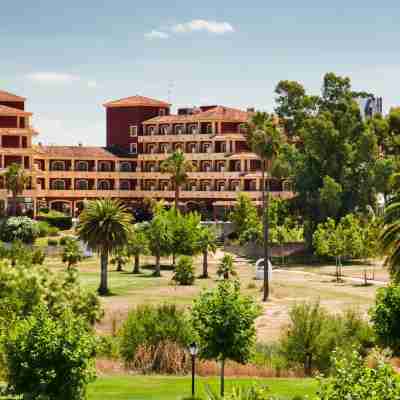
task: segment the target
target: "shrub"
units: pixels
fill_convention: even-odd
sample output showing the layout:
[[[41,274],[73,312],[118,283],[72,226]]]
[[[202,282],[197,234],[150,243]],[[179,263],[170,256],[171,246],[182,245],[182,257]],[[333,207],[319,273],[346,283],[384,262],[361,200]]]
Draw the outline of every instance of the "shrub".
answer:
[[[58,246],[59,243],[57,239],[48,239],[48,246]]]
[[[39,221],[38,223],[37,221],[38,233],[38,237],[44,237],[48,236],[49,232],[50,225],[47,222],[43,221]]]
[[[321,380],[317,399],[322,400],[352,399],[363,400],[388,400],[400,398],[400,379],[392,367],[383,360],[378,360],[377,364],[375,368],[370,368],[366,366],[361,356],[354,350],[345,355],[336,353],[332,360],[334,368],[334,373],[332,377],[327,380]]]
[[[147,362],[146,370],[162,372],[161,368],[166,369],[171,372],[169,367],[165,361],[166,358],[179,356],[185,358],[185,351],[183,351],[190,342],[191,338],[191,329],[186,314],[173,305],[148,306],[140,306],[130,311],[120,331],[121,342],[120,343],[120,349],[121,355],[127,365],[133,367],[139,363],[142,369]],[[182,361],[178,368],[182,367]]]
[[[27,244],[32,244],[39,234],[39,230],[37,224],[37,222],[27,217],[11,217],[5,220],[4,220],[0,227],[0,240],[7,242],[12,242],[16,240],[19,240]]]
[[[95,379],[94,363],[95,347],[96,343],[93,335],[87,328],[86,321],[82,318],[75,315],[69,310],[63,313],[60,318],[53,318],[45,307],[41,306],[30,316],[25,320],[18,320],[3,341],[7,370],[7,379],[10,391],[25,398],[44,399],[79,400],[85,397],[86,385]]]
[[[236,270],[235,269],[234,261],[232,256],[228,254],[225,254],[217,268],[217,272],[216,272],[218,276],[223,278],[224,279],[229,279],[231,275],[232,276],[236,276],[237,274]]]
[[[67,230],[71,229],[72,225],[72,217],[66,215],[62,213],[52,210],[47,213],[41,212],[38,215],[38,220],[47,222],[50,225],[58,228],[61,230]]]
[[[72,241],[77,240],[74,236],[62,236],[59,241],[59,244],[63,246],[67,244],[68,241]]]
[[[119,356],[119,345],[118,338],[117,338],[113,336],[98,336],[97,339],[97,349],[96,354],[98,357],[102,357],[110,359],[117,359]]]
[[[59,228],[58,228],[54,226],[50,226],[48,230],[48,236],[55,237],[59,235],[59,230],[60,232]]]
[[[172,280],[176,282],[177,284],[182,285],[191,285],[195,282],[195,277],[193,263],[192,258],[188,256],[181,256],[178,260]]]
[[[378,341],[384,346],[391,348],[395,355],[400,355],[400,286],[395,285],[391,285],[385,288],[380,288],[377,292],[375,306],[370,311],[370,315],[374,330],[377,336]]]
[[[289,311],[290,321],[290,325],[281,340],[282,353],[290,365],[294,366],[299,365],[303,366],[305,375],[310,375],[316,369],[322,372],[328,372],[332,365],[330,355],[336,348],[347,349],[353,346],[358,346],[366,354],[367,349],[373,347],[373,335],[372,328],[362,318],[356,311],[348,311],[341,315],[330,315],[317,303],[304,303],[296,305]]]
[[[32,264],[35,265],[43,265],[46,255],[42,248],[38,248],[32,251]]]

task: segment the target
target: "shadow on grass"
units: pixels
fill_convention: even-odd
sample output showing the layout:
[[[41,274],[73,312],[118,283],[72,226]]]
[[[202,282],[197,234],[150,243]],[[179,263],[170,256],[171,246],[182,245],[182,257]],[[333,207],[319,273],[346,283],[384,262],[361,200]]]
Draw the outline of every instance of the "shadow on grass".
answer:
[[[161,264],[160,267],[161,271],[174,271],[175,267],[173,265],[169,264]],[[150,270],[154,271],[155,269],[155,265],[153,264],[146,264],[141,267],[141,268],[146,270]]]

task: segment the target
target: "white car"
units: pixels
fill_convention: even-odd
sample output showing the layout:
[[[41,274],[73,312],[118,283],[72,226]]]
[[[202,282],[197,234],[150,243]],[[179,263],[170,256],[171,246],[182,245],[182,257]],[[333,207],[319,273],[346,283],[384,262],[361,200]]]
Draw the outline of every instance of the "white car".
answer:
[[[256,280],[263,280],[264,278],[264,258],[260,258],[262,259],[257,260],[256,265],[255,263],[256,271]],[[272,278],[272,264],[269,259],[268,262],[268,272],[269,280],[273,279]]]

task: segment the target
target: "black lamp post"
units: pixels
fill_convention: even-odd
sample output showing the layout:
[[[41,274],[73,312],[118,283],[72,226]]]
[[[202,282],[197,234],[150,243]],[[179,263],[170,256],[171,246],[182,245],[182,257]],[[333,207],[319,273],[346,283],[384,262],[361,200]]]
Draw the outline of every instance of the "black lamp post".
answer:
[[[198,352],[198,348],[196,343],[194,341],[189,347],[189,351],[191,355],[192,363],[192,397],[196,396],[195,395],[195,359]]]

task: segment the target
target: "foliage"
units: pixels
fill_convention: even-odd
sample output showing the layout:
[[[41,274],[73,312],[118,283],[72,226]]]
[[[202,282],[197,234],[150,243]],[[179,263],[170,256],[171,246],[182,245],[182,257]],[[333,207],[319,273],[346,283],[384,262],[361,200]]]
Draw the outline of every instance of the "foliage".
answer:
[[[280,342],[282,354],[290,365],[303,365],[305,375],[311,375],[315,369],[321,372],[329,372],[331,365],[330,353],[338,347],[342,349],[349,349],[350,346],[357,345],[365,352],[369,348],[373,346],[373,337],[371,328],[356,311],[350,310],[341,315],[330,315],[317,303],[303,303],[293,306],[289,312],[290,324]]]
[[[194,301],[191,319],[193,328],[198,339],[199,351],[199,356],[204,359],[215,359],[221,361],[221,390],[223,396],[224,376],[224,361],[229,359],[241,363],[245,363],[250,359],[253,348],[255,344],[256,333],[255,326],[255,319],[260,315],[260,309],[253,299],[240,293],[240,286],[239,282],[223,281],[213,290],[209,290],[202,293],[199,298]]]
[[[124,266],[129,262],[129,256],[128,256],[126,248],[124,248],[115,252],[110,262],[112,265],[116,265],[117,267],[116,271],[120,272],[123,271]]]
[[[188,319],[185,313],[174,305],[161,305],[157,306],[141,305],[130,311],[127,318],[124,322],[120,332],[120,349],[121,355],[126,364],[132,366],[140,355],[143,348],[154,351],[168,343],[173,343],[180,347],[185,347],[190,343],[192,336]],[[160,358],[152,358],[152,370],[158,370],[160,366]]]
[[[397,374],[389,364],[382,360],[378,360],[376,367],[370,368],[364,364],[363,358],[354,350],[344,355],[338,355],[336,352],[333,358],[334,372],[333,376],[325,380],[321,380],[318,396],[318,400],[333,400],[346,399],[369,400],[388,400],[395,399],[400,397],[400,379]]]
[[[68,230],[72,228],[72,217],[64,214],[60,212],[54,210],[50,210],[47,212],[40,212],[38,215],[37,220],[47,222],[50,226],[55,227],[61,230]]]
[[[30,177],[26,174],[22,165],[16,163],[12,163],[7,169],[4,173],[5,183],[6,189],[12,193],[12,215],[16,216],[17,212],[17,196],[22,194],[29,182]]]
[[[59,241],[59,243],[61,246],[65,246],[66,245],[68,241],[73,240],[77,240],[76,237],[72,236],[62,236]]]
[[[11,241],[19,240],[27,244],[32,244],[39,235],[38,223],[27,217],[10,217],[2,222],[0,229],[0,240],[7,242],[13,242]]]
[[[33,266],[34,265],[43,265],[44,261],[45,261],[46,255],[42,248],[37,248],[33,250],[32,249],[32,254],[31,258]]]
[[[57,318],[68,308],[72,310],[75,314],[85,319],[88,323],[93,324],[102,317],[102,310],[98,297],[94,293],[82,289],[80,285],[77,273],[73,270],[62,273],[59,272],[55,273],[42,266],[37,266],[29,268],[19,262],[11,269],[7,263],[3,261],[0,265],[0,334],[5,331],[12,325],[15,320],[27,318],[38,305],[42,304],[46,305],[51,315]]]
[[[50,225],[45,221],[40,221],[37,223],[38,233],[38,237],[44,237],[48,236]]]
[[[49,238],[48,241],[48,246],[57,246],[59,245],[59,241],[57,239]]]
[[[73,238],[70,238],[65,241],[65,243],[63,247],[61,258],[63,263],[67,264],[67,268],[69,269],[73,266],[76,266],[83,258],[83,252],[80,244],[77,240]],[[61,239],[60,242],[61,244]]]
[[[233,258],[230,254],[225,254],[221,260],[220,264],[219,264],[216,272],[219,277],[221,277],[226,280],[230,278],[230,276],[236,276],[237,274],[234,263]]]
[[[384,222],[384,229],[380,238],[382,249],[386,256],[385,264],[389,267],[393,279],[396,283],[400,281],[400,195],[398,192],[390,201],[388,205],[385,209]]]
[[[191,257],[187,256],[181,256],[178,260],[178,262],[175,268],[174,273],[172,279],[176,284],[180,285],[184,285],[188,286],[193,284],[195,280],[195,273],[193,265],[193,261]]]
[[[390,286],[378,289],[375,302],[375,306],[371,308],[370,315],[376,335],[380,344],[391,349],[396,355],[400,355],[400,286],[392,284]]]
[[[198,233],[197,244],[196,242],[197,248],[197,252],[202,253],[203,257],[203,270],[201,278],[208,278],[208,257],[209,253],[215,253],[217,249],[217,239],[215,230],[209,227],[205,226],[200,226]]]
[[[12,327],[8,335],[4,337],[3,345],[7,368],[7,381],[12,392],[30,399],[44,399],[79,400],[85,397],[86,385],[95,378],[94,367],[95,341],[91,332],[87,330],[87,322],[81,317],[76,316],[71,310],[65,310],[58,318],[54,318],[45,306],[39,306],[27,319],[17,321]]]
[[[109,199],[90,201],[80,215],[80,220],[77,229],[78,237],[87,244],[89,248],[95,251],[100,255],[101,261],[101,276],[100,285],[98,290],[101,295],[108,295],[108,259],[110,254],[114,254],[125,247],[128,242],[132,227],[133,218],[126,208],[121,202]]]
[[[145,230],[143,225],[135,225],[129,237],[128,242],[126,247],[127,255],[134,257],[134,266],[133,273],[137,274],[140,273],[140,256],[143,255],[148,254],[149,250],[149,246],[148,239],[146,235]]]
[[[48,236],[50,236],[54,237],[59,235],[59,231],[61,230],[55,226],[50,226],[48,230]]]
[[[238,196],[232,211],[229,216],[229,219],[233,224],[236,232],[239,237],[245,232],[251,229],[260,224],[256,208],[249,196],[241,192]]]

